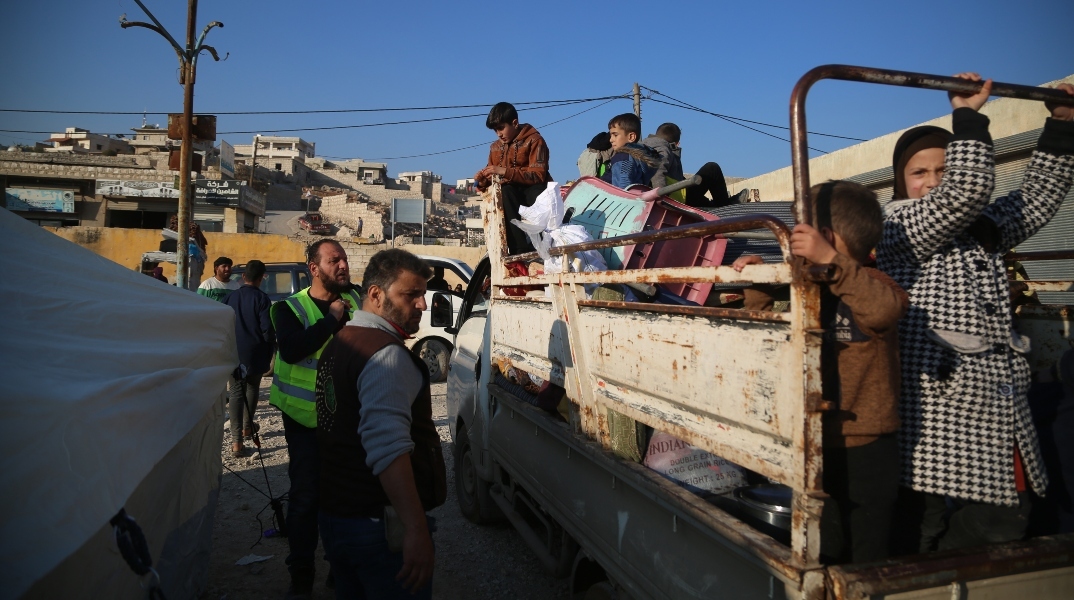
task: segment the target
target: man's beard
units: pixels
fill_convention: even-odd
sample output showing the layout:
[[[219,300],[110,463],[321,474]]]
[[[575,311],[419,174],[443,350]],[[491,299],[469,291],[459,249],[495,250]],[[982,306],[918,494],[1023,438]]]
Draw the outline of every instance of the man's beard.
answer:
[[[409,323],[409,311],[404,307],[396,306],[385,294],[382,316],[402,329],[408,334],[415,334],[420,328],[420,321],[412,326]]]
[[[318,278],[325,290],[334,295],[339,295],[349,290],[350,282],[341,283],[327,275],[323,270],[318,273]]]

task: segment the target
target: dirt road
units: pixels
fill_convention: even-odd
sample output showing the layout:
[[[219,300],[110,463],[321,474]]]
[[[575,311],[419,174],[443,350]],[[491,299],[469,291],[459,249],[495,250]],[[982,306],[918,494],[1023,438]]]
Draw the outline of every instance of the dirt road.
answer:
[[[288,489],[287,452],[279,412],[267,404],[269,379],[263,379],[257,419],[261,425],[263,469],[257,457],[235,459],[230,456],[230,437],[226,430],[221,448],[225,466],[233,471],[224,470],[214,526],[209,582],[204,600],[246,600],[282,598],[289,581],[284,560],[288,552],[286,538],[265,538],[258,541],[259,533],[272,527],[271,508],[256,515],[267,505],[266,477],[274,495],[279,496]],[[448,475],[448,498],[446,503],[430,513],[437,518],[438,531],[434,535],[437,562],[432,597],[445,600],[513,598],[523,600],[567,598],[567,583],[545,574],[538,560],[509,526],[479,527],[466,520],[459,512],[454,490],[453,451],[446,420],[445,384],[433,385],[433,415],[444,444]],[[319,558],[313,598],[318,600],[334,598],[334,593],[323,586],[328,564]],[[250,554],[273,557],[264,561],[238,567],[234,562]],[[239,477],[261,490],[256,491]]]

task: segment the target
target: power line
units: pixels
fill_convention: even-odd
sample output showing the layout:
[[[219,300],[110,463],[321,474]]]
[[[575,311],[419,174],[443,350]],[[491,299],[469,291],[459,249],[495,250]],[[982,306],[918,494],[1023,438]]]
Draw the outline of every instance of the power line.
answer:
[[[789,143],[790,140],[743,124],[721,115],[702,109],[681,104],[676,104],[650,97],[650,101],[711,115],[722,119],[730,123],[778,140]],[[829,152],[809,146],[808,149],[827,154]]]
[[[437,152],[405,156],[381,158],[372,158],[367,160],[375,160],[382,161],[407,159],[439,155],[465,150],[471,149],[489,144],[489,140],[479,143],[459,148]],[[605,105],[617,99],[629,98],[629,95],[621,95],[619,96],[614,96],[602,103],[558,120],[539,126],[542,129],[575,117]]]
[[[678,103],[683,107],[728,120],[737,121],[786,130],[789,131],[789,127],[785,126],[756,121],[713,112],[705,110],[652,89],[642,86],[645,89],[653,93]],[[860,138],[808,131],[807,134],[863,142],[868,140]],[[673,104],[650,98],[650,100],[674,106]]]
[[[333,109],[311,110],[271,111],[227,111],[207,112],[204,114],[223,115],[278,115],[301,114],[332,114],[378,112],[415,111],[481,108],[489,108],[495,104],[471,104],[469,105],[456,105],[413,107],[395,107],[360,109]],[[126,116],[149,115],[166,115],[172,113],[168,111],[88,111],[33,109],[15,109],[1,108],[0,112],[40,114],[73,114],[96,115],[122,115]],[[605,96],[599,97],[577,99],[516,102],[515,106],[526,106],[543,104],[558,105],[566,105],[618,98],[618,96]]]
[[[233,135],[271,133],[286,133],[351,129],[432,122],[480,117],[485,117],[486,113],[474,113],[472,114],[399,121],[337,126],[313,127],[266,130],[262,129],[246,131],[236,131],[218,132],[218,135]],[[560,101],[556,104],[546,104],[542,106],[532,106],[521,111],[553,108],[591,102],[596,100],[571,100],[569,101]],[[33,131],[0,129],[0,132],[9,133],[44,134],[57,133],[50,131]],[[606,96],[598,99],[611,99],[606,102],[622,97],[620,96]],[[97,135],[126,135],[128,134],[102,133]]]

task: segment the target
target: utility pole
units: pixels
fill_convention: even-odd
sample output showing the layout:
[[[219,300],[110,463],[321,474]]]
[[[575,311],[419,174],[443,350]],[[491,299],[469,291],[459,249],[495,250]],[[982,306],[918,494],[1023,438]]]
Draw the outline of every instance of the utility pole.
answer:
[[[640,86],[636,81],[633,86],[634,114],[641,120],[641,99]]]
[[[192,202],[191,193],[191,174],[193,135],[193,97],[197,60],[202,51],[208,51],[216,61],[220,59],[214,47],[203,44],[205,37],[213,27],[224,27],[223,23],[216,21],[210,22],[195,41],[194,31],[197,11],[197,0],[188,0],[188,14],[185,46],[180,46],[172,36],[140,0],[133,0],[150,19],[152,23],[126,21],[126,14],[120,17],[121,28],[143,27],[157,32],[171,44],[180,61],[180,82],[184,87],[184,107],[182,129],[182,142],[180,160],[180,186],[177,213],[178,218],[177,231],[178,236],[176,248],[177,260],[177,287],[188,288],[188,266],[189,260],[188,249]]]
[[[252,191],[254,183],[257,157],[257,150],[260,135],[255,135],[253,140],[251,165],[249,171],[249,185]]]

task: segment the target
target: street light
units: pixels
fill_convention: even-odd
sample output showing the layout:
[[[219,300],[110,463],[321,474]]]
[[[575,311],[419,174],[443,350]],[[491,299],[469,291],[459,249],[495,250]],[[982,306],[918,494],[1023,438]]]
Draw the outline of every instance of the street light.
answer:
[[[125,14],[120,17],[121,28],[142,27],[155,31],[167,40],[176,52],[180,62],[180,82],[184,87],[184,104],[182,142],[180,158],[180,183],[177,226],[178,239],[176,248],[177,258],[177,287],[188,288],[188,244],[191,212],[190,179],[193,140],[192,135],[193,91],[196,75],[197,59],[201,52],[208,51],[216,62],[220,60],[215,48],[204,44],[205,37],[213,27],[224,27],[223,23],[218,21],[209,22],[195,41],[194,32],[197,9],[197,0],[188,0],[188,16],[185,48],[179,44],[140,0],[133,0],[150,19],[152,23],[127,21]]]

